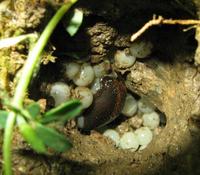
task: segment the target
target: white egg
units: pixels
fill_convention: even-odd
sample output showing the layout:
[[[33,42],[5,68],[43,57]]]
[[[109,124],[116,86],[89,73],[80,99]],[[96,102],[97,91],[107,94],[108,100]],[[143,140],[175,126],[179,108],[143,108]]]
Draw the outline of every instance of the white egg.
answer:
[[[52,85],[50,89],[50,96],[52,96],[53,97],[55,102],[55,106],[57,106],[66,101],[69,100],[71,95],[70,88],[68,85],[62,82],[57,82],[53,84]]]
[[[152,141],[153,135],[152,131],[147,127],[142,127],[138,129],[134,132],[139,142],[139,145],[143,146],[147,145]]]
[[[77,124],[78,128],[84,128],[85,122],[84,124],[85,120],[84,122],[84,116],[81,116],[77,118]]]
[[[65,68],[65,74],[67,78],[72,79],[79,73],[81,67],[80,64],[79,64],[75,62],[68,62],[70,63],[66,63]]]
[[[93,81],[95,76],[94,73],[94,71],[91,65],[87,63],[84,63],[81,67],[81,69],[79,73],[73,78],[73,82],[78,86],[86,86],[90,85]]]
[[[82,105],[82,106],[84,109],[87,108],[92,104],[93,100],[93,95],[90,89],[86,87],[77,87],[77,89],[76,87],[74,91],[75,93],[75,98],[77,98],[81,101]]]
[[[126,51],[120,51],[118,50],[115,55],[114,58],[115,63],[114,63],[116,67],[121,68],[128,68],[132,66],[135,62],[136,58],[135,57],[131,55],[128,55],[124,52]]]
[[[160,119],[158,113],[154,112],[150,112],[152,113],[143,114],[142,119],[143,117],[143,125],[150,128],[150,129],[154,129],[158,127],[160,122]]]
[[[90,87],[93,94],[97,94],[95,93],[100,89],[101,85],[100,82],[100,78],[96,78],[91,85],[91,87]]]
[[[114,142],[116,146],[118,146],[120,141],[120,137],[118,132],[112,129],[108,129],[102,134],[105,136],[109,138]]]
[[[107,61],[105,61],[101,63],[94,66],[93,65],[94,72],[96,77],[99,78],[107,74],[108,74],[108,72],[110,68],[110,63],[107,59]]]
[[[127,94],[126,97],[124,106],[122,110],[122,114],[128,117],[132,117],[137,111],[137,102],[135,98],[130,94]]]
[[[138,149],[139,145],[138,139],[137,139],[136,135],[132,132],[127,132],[123,134],[120,140],[119,147],[122,149],[128,149],[132,151],[136,151]]]
[[[150,55],[152,51],[153,45],[150,41],[146,41],[140,40],[142,41],[136,41],[132,43],[129,49],[131,54],[131,55],[137,58],[144,58]]]
[[[146,101],[142,99],[141,98],[138,102],[138,108],[139,112],[144,113],[149,113],[154,112],[154,108],[153,105],[150,104]]]

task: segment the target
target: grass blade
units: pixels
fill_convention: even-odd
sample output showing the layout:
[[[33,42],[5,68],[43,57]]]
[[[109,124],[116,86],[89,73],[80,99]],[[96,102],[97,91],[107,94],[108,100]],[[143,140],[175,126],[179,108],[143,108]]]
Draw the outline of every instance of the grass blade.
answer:
[[[2,110],[0,110],[0,129],[6,128],[5,127],[6,123],[9,112]]]

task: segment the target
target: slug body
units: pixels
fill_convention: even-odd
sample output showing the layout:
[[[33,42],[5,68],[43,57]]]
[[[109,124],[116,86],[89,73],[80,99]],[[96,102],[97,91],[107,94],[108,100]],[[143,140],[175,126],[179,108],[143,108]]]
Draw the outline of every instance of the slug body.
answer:
[[[83,114],[84,115],[79,118],[78,119],[78,126],[83,130],[84,130],[88,131],[102,126],[112,121],[117,117],[118,117],[123,107],[125,101],[126,93],[126,88],[124,84],[121,80],[118,80],[108,76],[105,77],[103,77],[100,81],[100,85],[101,87],[94,96],[94,100],[92,104]]]

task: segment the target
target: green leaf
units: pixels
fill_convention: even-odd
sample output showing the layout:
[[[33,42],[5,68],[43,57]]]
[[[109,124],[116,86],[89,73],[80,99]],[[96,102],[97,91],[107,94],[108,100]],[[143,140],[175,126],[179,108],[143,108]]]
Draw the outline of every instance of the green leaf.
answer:
[[[61,134],[54,130],[54,129],[46,127],[38,123],[35,128],[35,130],[38,136],[42,139],[44,144],[49,147],[55,150],[55,151],[62,152],[66,151],[67,150],[72,147],[72,144],[64,137],[65,136]]]
[[[9,112],[2,110],[0,110],[0,129],[6,128],[5,127],[6,123]]]
[[[43,140],[39,137],[41,136],[38,136],[36,132],[29,124],[25,123],[20,125],[19,124],[19,128],[21,133],[24,138],[36,152],[40,153],[44,153],[46,152],[46,148],[44,142],[43,144]]]
[[[4,104],[5,106],[9,108],[9,109],[15,113],[20,115],[28,119],[32,118],[31,117],[28,111],[23,108],[19,108],[15,106],[10,103],[6,103],[8,104]]]
[[[57,107],[52,109],[45,113],[43,117],[40,122],[45,124],[48,123],[55,121],[62,121],[64,122],[68,120],[73,118],[81,113],[82,110],[80,101],[78,100],[71,100],[62,104]]]
[[[27,109],[31,116],[31,117],[35,119],[40,113],[40,107],[38,103],[31,103],[31,104],[27,106]]]
[[[66,26],[66,31],[71,35],[69,36],[74,36],[78,30],[82,23],[83,19],[83,12],[81,10],[77,9],[75,9],[71,19],[67,27]]]

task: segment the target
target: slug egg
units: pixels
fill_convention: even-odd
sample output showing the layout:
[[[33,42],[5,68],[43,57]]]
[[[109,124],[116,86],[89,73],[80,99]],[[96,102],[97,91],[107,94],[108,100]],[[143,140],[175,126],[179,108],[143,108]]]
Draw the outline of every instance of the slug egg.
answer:
[[[93,94],[97,94],[96,93],[100,88],[101,87],[100,82],[100,78],[96,78],[91,85],[91,87],[90,87]]]
[[[120,137],[117,131],[116,131],[112,129],[108,129],[102,134],[105,136],[109,138],[114,142],[116,146],[118,146],[120,141]]]
[[[65,67],[65,74],[67,78],[72,79],[79,73],[81,67],[80,64],[79,64],[75,62],[70,62],[66,64]]]
[[[149,113],[154,112],[154,110],[153,106],[149,104],[149,103],[142,99],[141,98],[138,102],[138,108],[139,112],[144,113]]]
[[[81,67],[80,72],[73,78],[73,82],[78,86],[87,86],[92,83],[92,82],[94,79],[94,71],[91,65],[86,63],[84,63]]]
[[[128,55],[124,52],[126,51],[120,51],[118,50],[115,55],[114,57],[115,65],[116,67],[121,68],[128,68],[132,66],[135,62],[136,58],[135,57],[131,55]]]
[[[68,85],[62,82],[57,82],[53,84],[52,85],[50,89],[50,96],[52,96],[53,97],[55,102],[55,106],[57,106],[66,101],[69,100],[71,95],[70,88]]]
[[[139,142],[139,145],[144,146],[148,145],[152,140],[153,136],[153,134],[151,130],[147,127],[142,127],[138,129],[134,132]]]
[[[151,113],[143,114],[142,119],[143,117],[143,125],[150,128],[150,129],[154,129],[158,127],[160,122],[160,119],[158,113],[154,112]]]
[[[150,55],[152,51],[153,45],[150,41],[144,41],[140,40],[142,41],[137,41],[132,43],[129,49],[132,56],[136,57],[137,58],[144,58]]]
[[[124,106],[122,110],[122,114],[128,117],[130,117],[134,115],[137,111],[137,102],[135,98],[130,94],[127,94],[125,101],[125,102]]]
[[[77,87],[77,89],[76,87],[74,91],[75,93],[75,97],[79,99],[81,101],[83,109],[87,108],[92,104],[93,100],[93,95],[90,89],[85,87]]]
[[[84,126],[85,125],[84,116],[79,116],[77,119],[77,124],[78,128],[81,128],[81,130]]]
[[[138,139],[137,139],[136,135],[132,132],[127,132],[123,134],[120,140],[119,147],[122,149],[128,149],[132,151],[136,151],[138,149],[139,145]]]
[[[110,68],[110,63],[107,59],[107,61],[105,61],[101,63],[94,66],[93,67],[95,76],[98,78],[99,78],[107,74]]]

